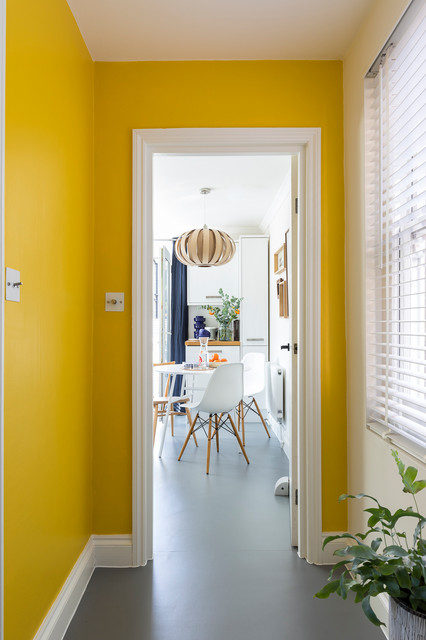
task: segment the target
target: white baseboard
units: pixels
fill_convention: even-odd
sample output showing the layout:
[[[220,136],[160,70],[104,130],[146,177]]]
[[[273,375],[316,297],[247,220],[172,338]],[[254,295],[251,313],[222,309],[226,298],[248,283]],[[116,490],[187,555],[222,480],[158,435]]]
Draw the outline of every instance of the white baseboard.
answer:
[[[74,566],[67,579],[34,638],[34,640],[62,640],[71,620],[84,593],[94,569],[94,552],[92,539],[90,538]]]
[[[274,417],[268,412],[266,420],[268,425],[278,440],[287,457],[290,458],[290,452],[288,432],[287,427],[284,423],[280,423],[276,421]]]
[[[132,567],[132,539],[131,535],[93,535],[92,538],[94,547],[95,559],[95,567],[109,567],[119,568]]]
[[[116,535],[114,536],[91,536],[60,591],[33,640],[62,640],[86,589],[95,567],[132,567],[132,543],[130,535]]]

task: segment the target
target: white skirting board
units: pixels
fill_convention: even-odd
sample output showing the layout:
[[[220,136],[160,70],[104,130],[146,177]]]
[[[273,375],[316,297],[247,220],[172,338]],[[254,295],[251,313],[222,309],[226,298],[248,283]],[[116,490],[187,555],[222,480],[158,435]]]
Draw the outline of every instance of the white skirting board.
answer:
[[[277,422],[273,416],[268,412],[266,420],[272,431],[279,441],[281,446],[285,453],[288,458],[290,457],[289,440],[289,436],[287,426],[285,423],[281,423]]]
[[[93,535],[89,539],[83,551],[79,557],[52,606],[35,636],[33,640],[62,640],[86,589],[95,567],[132,567],[132,540],[130,535],[115,535],[103,536]]]
[[[121,568],[132,567],[132,542],[131,535],[92,535],[95,554],[95,568],[100,567]]]

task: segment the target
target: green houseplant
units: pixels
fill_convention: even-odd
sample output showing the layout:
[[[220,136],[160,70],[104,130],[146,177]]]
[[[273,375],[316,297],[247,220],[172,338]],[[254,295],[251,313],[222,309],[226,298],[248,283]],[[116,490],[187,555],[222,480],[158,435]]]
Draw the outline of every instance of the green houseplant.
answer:
[[[393,450],[392,454],[396,462],[403,486],[403,491],[412,495],[414,506],[392,512],[380,504],[376,498],[365,494],[343,495],[338,500],[369,498],[375,505],[364,510],[368,515],[368,531],[354,535],[348,533],[326,537],[323,546],[339,538],[349,541],[345,546],[333,553],[343,558],[333,566],[326,585],[315,595],[319,598],[327,598],[334,592],[345,600],[349,591],[355,592],[355,602],[361,602],[363,611],[372,623],[378,626],[385,624],[378,619],[371,606],[370,598],[386,592],[390,597],[390,640],[426,638],[426,542],[422,536],[422,530],[426,522],[426,518],[419,513],[416,494],[426,487],[426,480],[416,480],[418,470],[410,465],[406,468],[400,459],[397,451]],[[405,518],[411,519],[415,525],[413,538],[401,529],[401,521]]]
[[[221,305],[219,306],[203,305],[202,309],[207,309],[210,315],[214,316],[218,322],[219,326],[219,340],[226,341],[231,340],[232,336],[231,324],[238,316],[240,312],[240,303],[243,298],[238,298],[225,293],[221,287],[218,292],[222,299]]]

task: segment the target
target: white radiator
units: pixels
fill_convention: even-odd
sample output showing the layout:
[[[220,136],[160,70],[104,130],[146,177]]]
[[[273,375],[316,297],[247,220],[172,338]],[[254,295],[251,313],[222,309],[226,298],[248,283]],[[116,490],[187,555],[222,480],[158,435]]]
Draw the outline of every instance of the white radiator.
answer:
[[[285,383],[284,368],[275,362],[267,362],[266,369],[266,406],[268,414],[273,420],[279,424],[282,424],[284,419],[284,403]]]
[[[285,370],[282,366],[275,362],[268,362],[266,369],[266,404],[267,408],[268,422],[279,441],[288,458],[290,454],[289,428],[286,423],[285,406]]]

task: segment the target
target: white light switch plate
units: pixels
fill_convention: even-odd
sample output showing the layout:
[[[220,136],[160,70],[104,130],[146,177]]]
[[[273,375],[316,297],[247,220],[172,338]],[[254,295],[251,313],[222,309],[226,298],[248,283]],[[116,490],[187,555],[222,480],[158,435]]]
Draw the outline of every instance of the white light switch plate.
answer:
[[[20,302],[20,272],[14,269],[6,267],[5,284],[5,300],[11,301]]]
[[[107,292],[105,295],[105,311],[116,312],[124,311],[124,292]]]

